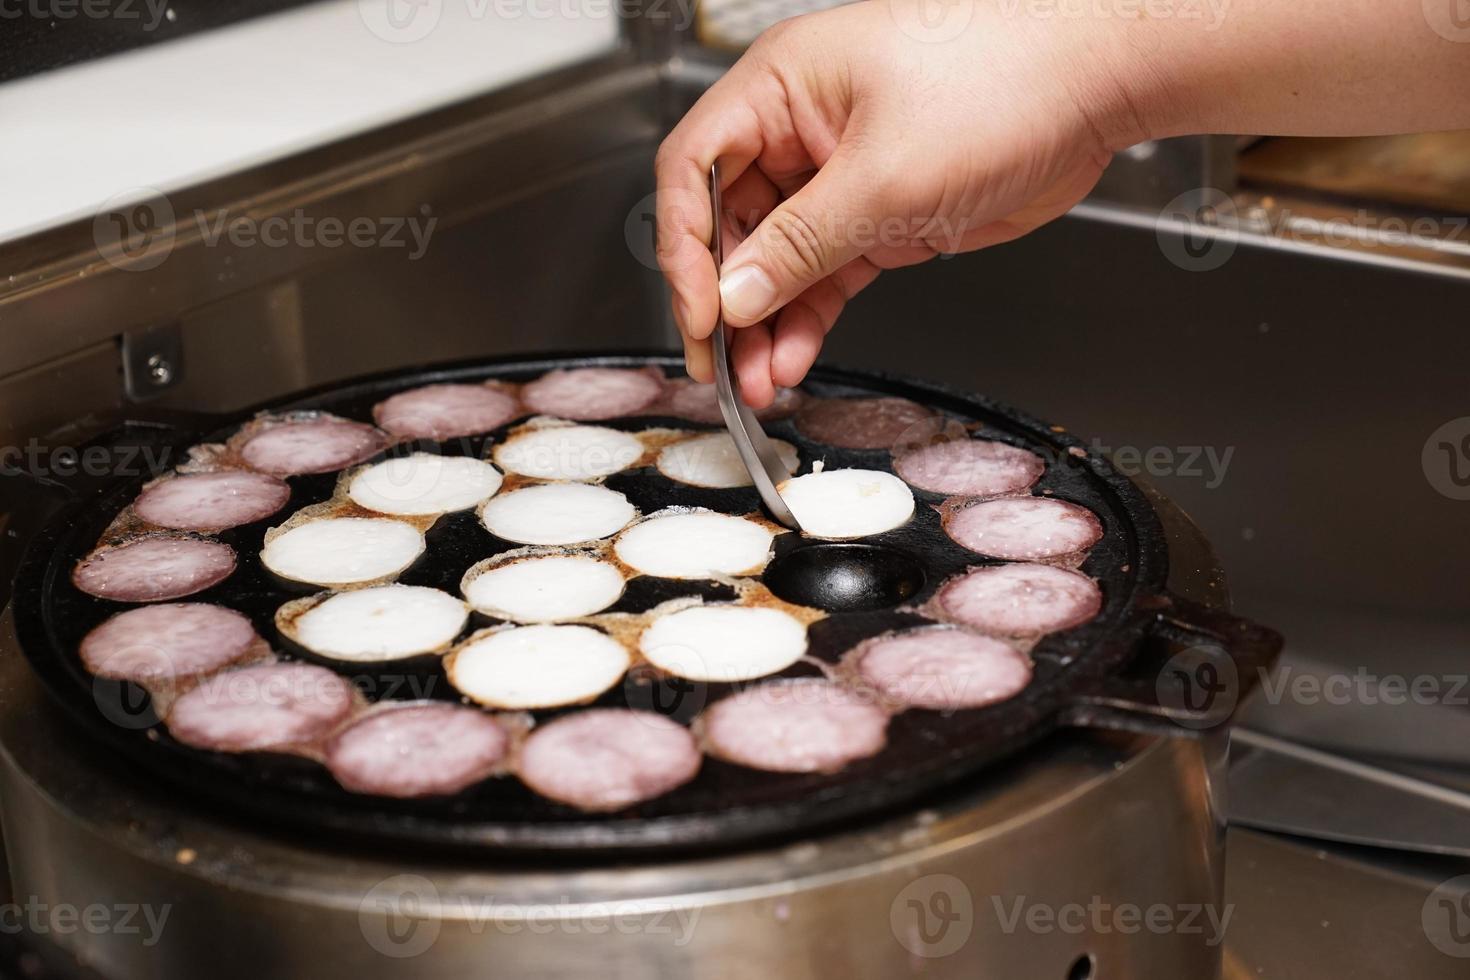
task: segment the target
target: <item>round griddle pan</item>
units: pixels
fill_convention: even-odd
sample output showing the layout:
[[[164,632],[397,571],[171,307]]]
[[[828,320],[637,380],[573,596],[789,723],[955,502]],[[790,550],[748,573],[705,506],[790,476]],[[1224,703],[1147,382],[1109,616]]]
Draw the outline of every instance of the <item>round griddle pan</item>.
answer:
[[[910,380],[819,367],[802,387],[814,396],[882,395],[909,398],[979,427],[980,434],[1031,449],[1049,462],[1036,491],[1076,502],[1096,512],[1106,532],[1080,569],[1100,582],[1105,607],[1089,624],[1045,637],[1034,650],[1035,679],[1018,697],[990,707],[946,713],[911,709],[893,718],[885,751],[831,774],[775,775],[708,759],[692,783],[615,815],[590,815],[534,795],[514,777],[490,779],[451,798],[398,800],[348,793],[313,761],[285,755],[213,753],[178,744],[156,720],[145,693],[129,684],[99,681],[85,671],[76,652],[87,631],[126,606],[85,595],[71,585],[68,574],[151,474],[110,479],[84,491],[37,536],[18,571],[13,600],[16,626],[25,654],[51,695],[90,734],[154,778],[160,790],[221,805],[231,815],[340,836],[344,832],[385,843],[480,849],[507,854],[584,856],[739,845],[760,839],[797,835],[906,807],[991,765],[1063,726],[1122,728],[1183,737],[1226,720],[1244,687],[1280,648],[1276,634],[1166,595],[1167,550],[1157,515],[1140,489],[1064,431],[977,396]],[[400,390],[433,382],[533,378],[556,367],[657,365],[673,377],[683,361],[665,354],[522,358],[390,373],[316,390],[261,407],[272,411],[318,409],[369,422],[373,404]],[[286,657],[301,656],[276,635],[272,614],[288,599],[317,590],[286,585],[263,569],[257,556],[265,530],[295,510],[331,496],[336,474],[292,478],[292,500],[278,516],[218,535],[238,552],[239,568],[227,581],[192,598],[236,608]],[[399,581],[457,592],[460,578],[470,564],[514,546],[490,536],[471,511],[445,517],[428,534],[428,551]],[[921,492],[914,521],[871,540],[915,558],[923,573],[919,590],[905,605],[918,606],[951,574],[988,562],[958,547],[944,534],[933,506],[941,498]],[[755,489],[705,490],[674,484],[650,468],[618,474],[606,480],[646,514],[677,503],[742,515],[760,508]],[[686,722],[732,686],[661,680],[637,669],[596,704],[654,709]],[[458,698],[434,657],[383,665],[338,665],[371,699]],[[832,663],[864,637],[924,621],[914,613],[891,609],[835,613],[810,629],[810,654]],[[766,425],[771,435],[797,445],[805,468],[821,457],[829,467],[892,468],[888,452],[835,449],[810,442],[787,420]],[[187,425],[149,424],[146,439],[179,451],[201,441],[222,441],[254,413],[193,419]],[[638,611],[679,595],[730,598],[724,585],[638,578],[612,611]],[[1202,678],[1237,677],[1229,698],[1171,696],[1160,670],[1175,662],[1208,668]],[[681,418],[638,417],[602,423],[633,430],[658,425],[702,428]],[[499,432],[433,447],[447,454],[482,453]],[[777,538],[777,557],[801,545],[794,535]],[[128,440],[123,430],[106,436],[111,453]],[[815,674],[814,666],[798,663],[784,675]],[[396,446],[393,454],[427,448],[423,442]],[[468,629],[488,623],[476,614]]]

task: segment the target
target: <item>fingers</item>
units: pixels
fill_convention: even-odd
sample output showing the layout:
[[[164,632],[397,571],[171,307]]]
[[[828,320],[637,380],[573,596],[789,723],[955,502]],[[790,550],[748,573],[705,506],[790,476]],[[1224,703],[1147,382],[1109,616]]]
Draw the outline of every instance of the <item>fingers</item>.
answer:
[[[706,245],[700,244],[702,254],[693,258],[691,271],[707,281],[707,288],[701,288],[708,301],[700,305],[698,317],[690,317],[686,301],[676,292],[674,296],[675,321],[681,332],[685,350],[686,372],[697,381],[711,384],[713,377],[710,331],[704,326],[707,321],[711,329],[718,309],[717,295],[714,288],[715,272],[713,260]],[[734,181],[723,195],[722,237],[726,254],[732,252],[750,229],[774,207],[778,194],[774,185],[755,167],[750,167]],[[686,233],[684,241],[694,240]]]
[[[685,340],[686,360],[691,362],[695,339],[708,333],[698,335],[691,333],[691,325],[713,320],[718,310],[716,295],[717,271],[707,243],[712,223],[706,189],[702,208],[696,192],[688,187],[664,183],[661,176],[655,206],[657,257],[659,265],[670,286],[674,323]]]
[[[683,339],[685,352],[686,373],[695,381],[707,384],[714,381],[711,341],[707,338],[696,340],[685,335]]]
[[[832,328],[847,302],[876,278],[880,270],[865,258],[858,258],[808,289],[781,310],[775,321],[771,359],[771,377],[774,384],[789,387],[799,384],[816,360],[825,336]]]
[[[814,363],[820,351],[827,330],[820,315],[800,296],[781,310],[775,322],[772,341],[771,380],[774,385],[792,387],[799,383]]]
[[[727,231],[725,255],[730,255],[738,246],[776,206],[782,194],[769,177],[757,166],[751,166],[738,176],[723,195],[724,220]]]
[[[873,222],[885,216],[886,181],[879,179],[872,162],[862,151],[848,148],[854,144],[843,144],[811,179],[768,214],[749,238],[727,257],[720,276],[719,290],[727,322],[739,327],[758,322],[861,255],[863,248],[853,230],[861,222]]]
[[[684,336],[701,339],[710,335],[718,309],[717,275],[709,248],[711,229],[709,182],[711,165],[720,162],[724,192],[729,192],[764,147],[759,104],[769,100],[765,92],[771,82],[739,64],[702,96],[660,146],[655,162],[656,190],[655,217],[658,263],[671,288],[675,322]]]
[[[731,354],[733,365],[738,382],[738,394],[745,403],[755,409],[764,408],[772,403],[775,393],[771,371],[772,339],[770,327],[767,323],[759,323],[733,332]]]

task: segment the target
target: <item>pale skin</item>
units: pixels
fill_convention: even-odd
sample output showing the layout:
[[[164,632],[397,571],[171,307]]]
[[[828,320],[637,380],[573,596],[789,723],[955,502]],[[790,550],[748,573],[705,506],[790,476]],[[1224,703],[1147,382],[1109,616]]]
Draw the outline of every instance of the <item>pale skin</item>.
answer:
[[[883,271],[1015,239],[1064,214],[1091,190],[1114,153],[1148,139],[1203,133],[1330,136],[1406,133],[1470,127],[1470,30],[1434,21],[1437,0],[1151,0],[870,0],[784,22],[769,31],[703,96],[665,140],[656,159],[658,251],[692,378],[711,381],[709,338],[720,308],[735,331],[733,353],[743,399],[758,408],[806,375],[845,304]],[[707,181],[716,159],[723,174],[725,259],[718,275],[707,244],[711,228]]]

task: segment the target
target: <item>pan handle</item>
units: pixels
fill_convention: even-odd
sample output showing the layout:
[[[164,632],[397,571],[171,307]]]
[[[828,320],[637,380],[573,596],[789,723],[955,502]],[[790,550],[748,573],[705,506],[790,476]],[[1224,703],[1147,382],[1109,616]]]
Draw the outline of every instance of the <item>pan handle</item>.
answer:
[[[1167,736],[1201,736],[1230,722],[1240,704],[1279,654],[1283,641],[1279,633],[1249,621],[1172,594],[1163,594],[1147,605],[1151,607],[1140,654],[1121,675],[1100,677],[1092,687],[1078,694],[1063,715],[1064,722],[1074,726],[1128,731]]]

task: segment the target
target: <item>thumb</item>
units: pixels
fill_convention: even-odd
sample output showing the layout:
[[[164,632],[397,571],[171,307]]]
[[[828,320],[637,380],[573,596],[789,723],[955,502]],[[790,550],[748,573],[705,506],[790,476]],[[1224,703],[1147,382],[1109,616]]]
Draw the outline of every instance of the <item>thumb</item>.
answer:
[[[723,263],[719,286],[724,316],[732,326],[749,326],[769,315],[870,248],[874,233],[885,212],[884,182],[853,153],[841,146],[800,190],[772,210]]]

